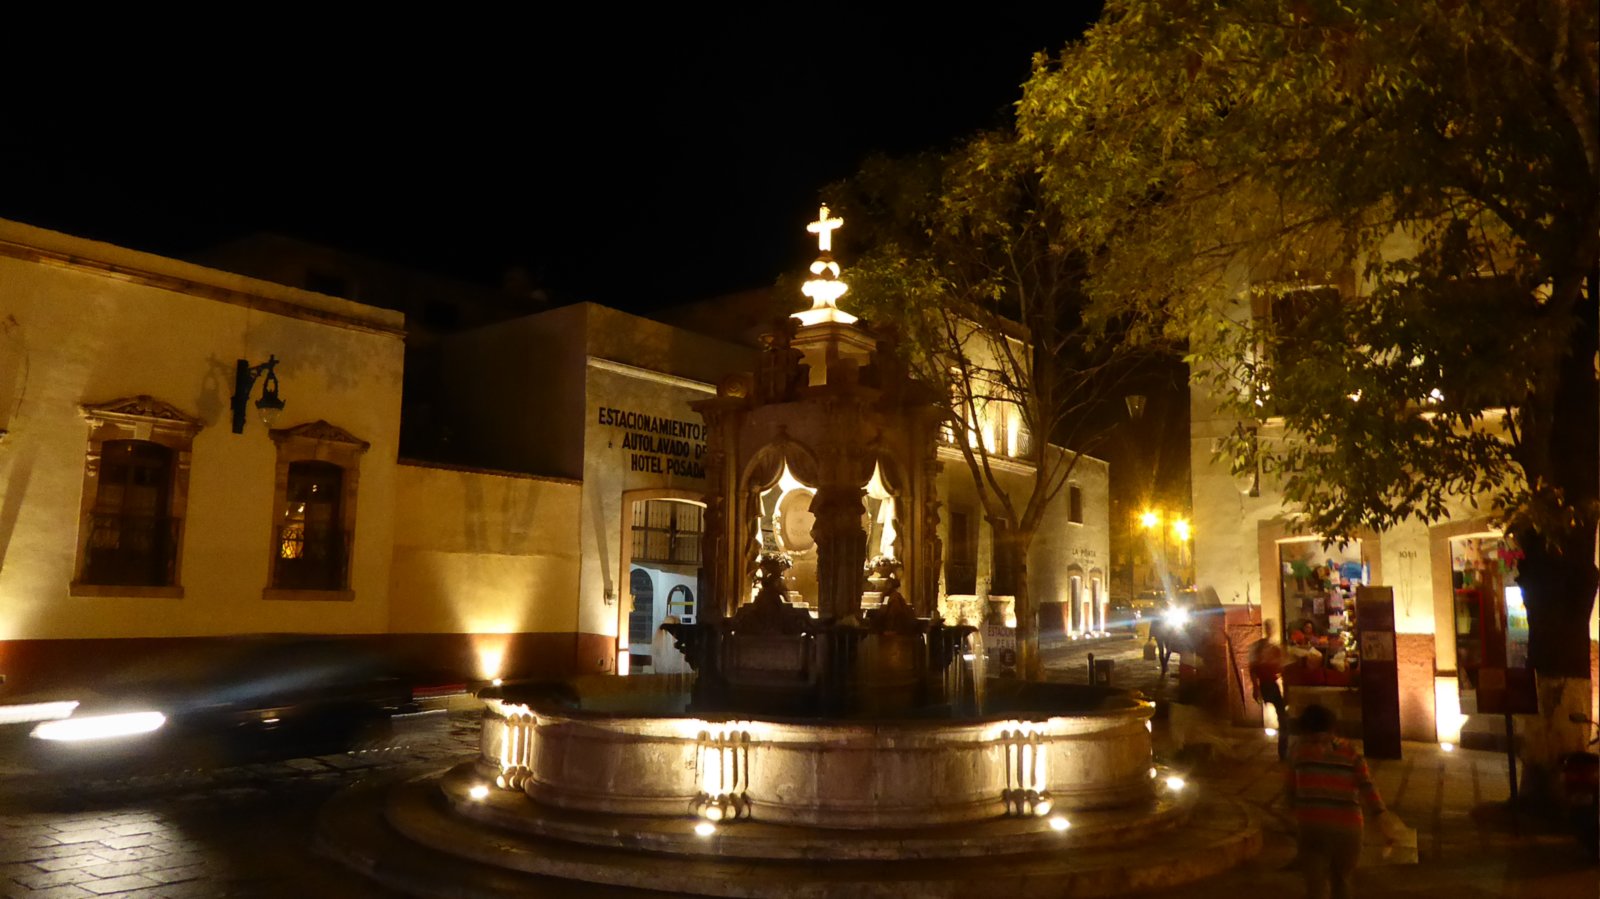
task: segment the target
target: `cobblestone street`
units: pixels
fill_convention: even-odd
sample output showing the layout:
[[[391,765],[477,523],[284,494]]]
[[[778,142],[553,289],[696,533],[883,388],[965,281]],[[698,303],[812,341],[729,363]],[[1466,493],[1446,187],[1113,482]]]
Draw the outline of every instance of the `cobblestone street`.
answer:
[[[471,715],[439,712],[396,720],[392,733],[346,753],[206,770],[171,771],[100,779],[29,773],[9,759],[0,778],[0,896],[33,899],[101,896],[188,899],[216,897],[384,897],[395,895],[316,855],[311,846],[314,819],[321,804],[336,791],[365,780],[440,767],[475,751],[477,727]]]

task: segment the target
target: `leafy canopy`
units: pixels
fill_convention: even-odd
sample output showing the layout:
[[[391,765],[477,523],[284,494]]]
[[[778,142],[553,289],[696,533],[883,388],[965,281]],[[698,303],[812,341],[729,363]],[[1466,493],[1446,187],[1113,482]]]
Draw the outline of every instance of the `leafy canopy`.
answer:
[[[1505,522],[1558,538],[1595,531],[1594,457],[1570,466],[1560,454],[1592,447],[1597,414],[1592,366],[1570,364],[1591,354],[1596,320],[1593,274],[1600,245],[1600,143],[1596,128],[1596,11],[1593,3],[1562,0],[1485,0],[1468,3],[1111,0],[1101,23],[1056,58],[1038,58],[1019,107],[1018,132],[1068,242],[1086,253],[1091,316],[1131,318],[1137,334],[1188,340],[1194,373],[1240,427],[1221,448],[1239,470],[1266,462],[1280,474],[1284,496],[1321,532],[1335,537],[1417,516],[1435,520],[1460,498],[1490,491]],[[1282,419],[1282,440],[1259,425]]]

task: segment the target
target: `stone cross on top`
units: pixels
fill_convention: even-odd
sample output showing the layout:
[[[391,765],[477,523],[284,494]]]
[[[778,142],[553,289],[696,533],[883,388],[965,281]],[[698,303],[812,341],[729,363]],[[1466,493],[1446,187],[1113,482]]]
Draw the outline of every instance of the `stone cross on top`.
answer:
[[[817,235],[819,250],[825,253],[831,252],[831,246],[832,232],[843,224],[843,218],[829,218],[830,210],[826,205],[821,205],[819,213],[819,219],[807,225],[807,231]]]

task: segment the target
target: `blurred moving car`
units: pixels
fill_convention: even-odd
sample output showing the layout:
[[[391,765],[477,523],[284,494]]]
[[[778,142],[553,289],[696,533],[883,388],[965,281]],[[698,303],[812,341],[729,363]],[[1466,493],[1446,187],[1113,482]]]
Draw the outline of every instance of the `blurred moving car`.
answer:
[[[69,700],[54,697],[55,706],[19,700],[0,707],[0,720],[19,720],[30,705],[44,718],[32,726],[28,743],[29,760],[42,766],[154,764],[163,767],[232,763],[335,751],[385,729],[392,714],[410,707],[411,688],[384,657],[347,639],[291,636],[251,636],[160,652],[146,657]]]

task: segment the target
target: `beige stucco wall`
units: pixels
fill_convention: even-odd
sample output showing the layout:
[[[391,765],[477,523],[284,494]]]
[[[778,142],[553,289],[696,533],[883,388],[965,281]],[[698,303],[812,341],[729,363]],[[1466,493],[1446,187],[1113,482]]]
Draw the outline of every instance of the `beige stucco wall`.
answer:
[[[577,631],[578,528],[581,487],[576,481],[437,467],[409,462],[398,467],[394,558],[391,574],[391,606],[388,629],[394,633],[541,633]]]
[[[376,632],[386,626],[402,363],[401,317],[394,313],[8,222],[0,222],[0,344],[5,436],[0,443],[0,639],[175,636],[270,632]],[[181,598],[71,596],[89,428],[79,406],[148,393],[203,421],[193,446],[180,569]],[[230,433],[234,360],[262,361],[276,353],[285,409],[275,426],[283,428],[323,419],[372,444],[361,463],[350,582],[354,601],[264,601],[271,543],[276,446],[253,415],[242,435]]]
[[[710,385],[665,379],[648,370],[607,367],[599,359],[587,369],[587,411],[584,429],[585,456],[581,542],[582,569],[579,630],[618,638],[624,631],[629,608],[628,561],[632,503],[639,499],[667,497],[702,500],[707,482],[696,474],[703,471],[704,436],[688,436],[675,439],[688,449],[687,455],[655,453],[624,448],[632,431],[616,423],[602,423],[603,408],[660,417],[703,428],[703,419],[688,404],[714,395]],[[651,470],[635,470],[634,457],[639,457],[639,466]],[[658,435],[647,434],[633,439],[651,439]]]

